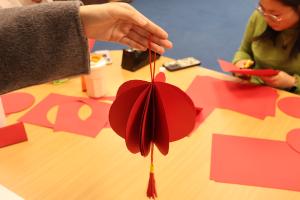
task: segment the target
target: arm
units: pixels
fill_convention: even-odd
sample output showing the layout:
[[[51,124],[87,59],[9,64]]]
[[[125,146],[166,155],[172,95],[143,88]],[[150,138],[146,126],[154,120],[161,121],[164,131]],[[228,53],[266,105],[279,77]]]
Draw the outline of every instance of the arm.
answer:
[[[246,27],[246,29],[244,33],[243,38],[241,42],[240,46],[238,50],[235,54],[232,62],[235,64],[239,61],[243,61],[243,59],[246,63],[246,60],[252,60],[252,54],[251,45],[254,34],[255,28],[256,17],[256,13],[254,12],[250,18]]]
[[[0,94],[31,85],[43,83],[52,80],[89,72],[89,61],[88,48],[86,40],[79,16],[78,10],[80,2],[58,2],[60,3],[46,4],[6,9],[0,10],[0,80]]]
[[[66,77],[89,72],[89,58],[86,37],[104,41],[116,42],[143,50],[147,48],[149,35],[152,35],[152,41],[151,45],[153,50],[162,54],[165,48],[171,48],[172,44],[168,39],[168,34],[163,30],[129,5],[124,3],[111,3],[99,5],[79,7],[79,2],[61,2],[16,8],[0,10],[0,30],[0,94],[24,87]]]

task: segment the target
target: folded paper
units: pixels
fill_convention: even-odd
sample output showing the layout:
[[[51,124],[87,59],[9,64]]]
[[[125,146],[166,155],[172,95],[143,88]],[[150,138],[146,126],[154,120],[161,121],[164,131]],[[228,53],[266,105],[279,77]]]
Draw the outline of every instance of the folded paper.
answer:
[[[278,74],[279,72],[278,70],[270,69],[241,69],[239,68],[235,65],[231,63],[224,60],[219,59],[218,62],[223,71],[228,72],[236,73],[244,75],[248,75],[263,76],[273,76]]]

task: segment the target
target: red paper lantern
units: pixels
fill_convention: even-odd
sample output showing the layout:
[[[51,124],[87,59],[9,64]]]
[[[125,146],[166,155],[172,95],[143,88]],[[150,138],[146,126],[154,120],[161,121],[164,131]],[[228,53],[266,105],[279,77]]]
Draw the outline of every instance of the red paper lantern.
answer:
[[[111,107],[109,114],[109,119],[112,129],[119,135],[125,139],[126,145],[129,151],[133,153],[141,153],[142,156],[147,156],[151,149],[151,165],[149,182],[147,194],[148,197],[153,198],[157,197],[154,181],[153,156],[153,150],[154,144],[164,156],[169,153],[169,142],[178,140],[188,135],[193,129],[195,125],[196,109],[192,101],[188,95],[176,86],[164,82],[164,78],[160,77],[161,82],[154,79],[155,67],[155,61],[153,69],[151,62],[151,47],[149,41],[149,46],[151,82],[140,80],[130,80],[121,85],[117,93],[116,98]]]

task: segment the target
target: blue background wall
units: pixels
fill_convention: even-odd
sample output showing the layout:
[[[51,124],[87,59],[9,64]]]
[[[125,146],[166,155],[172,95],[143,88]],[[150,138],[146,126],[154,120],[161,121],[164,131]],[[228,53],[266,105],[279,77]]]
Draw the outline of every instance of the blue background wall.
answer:
[[[167,51],[164,55],[172,58],[177,59],[189,56],[193,56],[201,60],[204,66],[216,70],[221,71],[216,61],[219,57],[227,60],[231,60],[240,43],[243,33],[249,17],[257,5],[258,0],[210,0],[208,1],[200,0],[134,0],[132,4],[138,10],[169,32],[169,36],[174,45],[173,49]],[[101,42],[97,42],[94,49],[121,49],[127,47],[119,45]]]

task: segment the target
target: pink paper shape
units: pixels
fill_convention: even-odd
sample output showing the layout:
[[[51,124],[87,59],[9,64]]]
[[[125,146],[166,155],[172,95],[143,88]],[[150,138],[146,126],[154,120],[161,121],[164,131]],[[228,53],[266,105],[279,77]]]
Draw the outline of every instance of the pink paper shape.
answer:
[[[220,66],[221,67],[223,71],[228,72],[237,73],[245,75],[265,76],[273,76],[278,74],[279,72],[278,70],[270,69],[241,69],[239,68],[235,65],[230,62],[228,62],[224,60],[219,59],[218,61]]]
[[[228,109],[244,114],[260,119],[263,119],[268,116],[275,116],[276,100],[278,95],[276,90],[272,88],[268,87],[255,85],[245,84],[241,84],[237,82],[229,81],[222,80],[206,76],[197,76],[193,81],[187,90],[187,94],[191,97],[196,107],[203,108],[202,112],[200,114],[197,119],[197,121],[199,124],[216,108]]]
[[[190,98],[178,88],[167,83],[161,82],[155,82],[151,83],[140,80],[131,80],[133,81],[128,81],[121,85],[116,96],[116,99],[112,105],[110,110],[109,117],[110,125],[115,132],[125,139],[127,147],[132,153],[136,153],[141,152],[141,155],[145,156],[149,153],[151,141],[158,147],[158,148],[162,154],[166,155],[168,152],[170,142],[181,139],[190,133],[193,129],[195,122],[196,110]]]
[[[110,104],[99,102],[95,100],[89,99],[81,99],[83,100],[68,103],[60,105],[54,127],[54,131],[66,131],[83,135],[91,137],[96,137],[99,132],[105,127],[108,121],[108,116]],[[92,113],[85,121],[79,118],[78,114],[79,108],[85,104],[91,107]]]
[[[300,98],[298,97],[287,97],[279,100],[278,105],[279,109],[288,115],[289,115],[296,118],[300,118]]]
[[[272,140],[233,136],[214,134],[212,141],[211,168],[210,179],[221,182],[257,186],[274,188],[300,191],[300,186],[299,182],[300,178],[300,154],[292,148],[285,142]],[[299,128],[296,132],[299,134]]]
[[[77,100],[81,98],[75,97],[67,96],[56,94],[49,94],[48,96],[39,103],[32,109],[19,119],[19,121],[21,121],[25,123],[29,123],[46,127],[50,128],[54,128],[54,124],[50,123],[48,119],[47,118],[47,114],[50,109],[55,106],[59,106],[65,103],[77,101]]]
[[[13,93],[8,93],[1,96],[4,110],[6,115],[8,115],[14,113],[20,112],[32,106],[35,100],[34,96],[30,94],[22,92],[15,92]]]
[[[0,128],[0,148],[2,147],[11,145],[19,143],[25,141],[27,141],[27,137],[25,129],[23,123],[20,122],[15,124]]]

